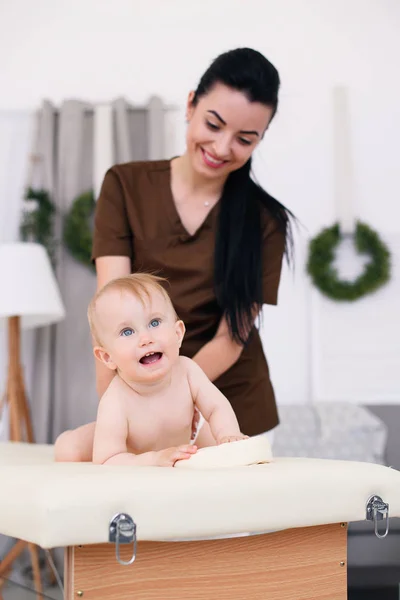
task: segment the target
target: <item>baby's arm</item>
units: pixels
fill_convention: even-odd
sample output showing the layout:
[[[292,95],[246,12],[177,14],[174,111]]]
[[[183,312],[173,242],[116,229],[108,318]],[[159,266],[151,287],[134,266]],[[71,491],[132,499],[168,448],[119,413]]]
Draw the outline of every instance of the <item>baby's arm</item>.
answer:
[[[123,399],[109,387],[101,399],[99,404],[95,429],[93,453],[93,462],[97,464],[120,465],[133,465],[144,464],[149,465],[153,463],[155,453],[148,453],[137,456],[128,452],[127,444],[128,432],[128,421]]]
[[[123,399],[109,387],[99,403],[94,437],[93,456],[93,463],[97,464],[112,465],[153,466],[173,466],[176,461],[188,458],[197,451],[195,447],[188,445],[166,449],[161,451],[153,451],[137,454],[128,451],[127,443],[128,433],[128,421]]]
[[[211,431],[218,444],[247,438],[248,437],[241,433],[237,419],[231,405],[227,399],[209,379],[198,365],[192,360],[185,358],[185,363],[187,367],[189,382],[193,397],[194,403],[210,426]]]

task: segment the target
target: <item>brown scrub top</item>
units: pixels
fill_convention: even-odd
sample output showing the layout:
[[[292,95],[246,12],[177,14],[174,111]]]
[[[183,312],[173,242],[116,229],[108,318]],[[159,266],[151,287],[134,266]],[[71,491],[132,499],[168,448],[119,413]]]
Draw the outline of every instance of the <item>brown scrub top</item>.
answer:
[[[219,204],[214,205],[195,235],[189,235],[181,222],[172,195],[170,181],[170,160],[143,162],[132,162],[114,166],[106,173],[96,208],[92,258],[121,255],[130,257],[132,271],[148,271],[165,277],[169,280],[168,290],[177,313],[186,325],[186,331],[181,354],[192,358],[215,334],[222,315],[215,296],[213,282],[214,269],[213,265],[216,229]],[[214,382],[229,400],[237,416],[242,432],[248,435],[257,435],[278,425],[278,417],[274,394],[267,364],[258,332],[255,327],[250,339],[237,362]],[[265,210],[263,229],[263,302],[276,305],[284,245],[283,235],[277,231],[276,223]]]

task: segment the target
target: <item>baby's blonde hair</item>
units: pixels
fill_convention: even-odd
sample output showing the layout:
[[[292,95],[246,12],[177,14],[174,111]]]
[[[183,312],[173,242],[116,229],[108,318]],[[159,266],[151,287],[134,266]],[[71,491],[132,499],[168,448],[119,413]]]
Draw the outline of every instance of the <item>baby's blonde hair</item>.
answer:
[[[160,293],[164,298],[167,304],[171,309],[176,319],[178,318],[170,297],[166,290],[162,284],[168,280],[158,276],[147,273],[136,273],[126,276],[113,279],[103,286],[94,296],[89,304],[87,314],[91,333],[96,343],[100,343],[96,325],[96,304],[99,299],[111,291],[117,291],[130,293],[137,299],[143,303],[150,300],[150,290]]]

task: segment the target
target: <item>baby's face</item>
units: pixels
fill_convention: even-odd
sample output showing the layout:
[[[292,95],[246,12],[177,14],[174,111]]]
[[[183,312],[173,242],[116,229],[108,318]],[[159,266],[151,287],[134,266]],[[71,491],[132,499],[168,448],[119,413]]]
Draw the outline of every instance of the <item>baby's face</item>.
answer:
[[[149,299],[143,297],[143,302],[128,292],[114,290],[109,292],[98,300],[96,306],[96,319],[98,331],[109,367],[118,369],[121,375],[132,381],[154,381],[166,375],[179,356],[179,350],[184,332],[184,326],[181,321],[177,321],[174,312],[161,294],[155,290],[151,290]]]

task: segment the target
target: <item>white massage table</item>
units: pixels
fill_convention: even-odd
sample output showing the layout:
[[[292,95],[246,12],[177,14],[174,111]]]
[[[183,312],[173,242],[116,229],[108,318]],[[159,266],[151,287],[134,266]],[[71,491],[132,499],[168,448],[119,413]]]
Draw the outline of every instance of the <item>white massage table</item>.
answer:
[[[387,516],[400,516],[400,471],[374,464],[299,458],[274,458],[272,463],[213,468],[163,468],[100,466],[89,464],[53,463],[53,446],[5,443],[0,446],[0,533],[30,542],[46,549],[65,546],[64,598],[70,600],[81,597],[85,600],[344,600],[347,596],[347,522],[369,519],[378,536],[385,536],[390,522]]]

